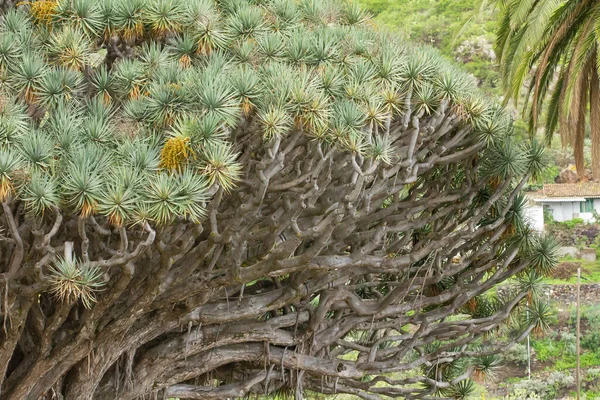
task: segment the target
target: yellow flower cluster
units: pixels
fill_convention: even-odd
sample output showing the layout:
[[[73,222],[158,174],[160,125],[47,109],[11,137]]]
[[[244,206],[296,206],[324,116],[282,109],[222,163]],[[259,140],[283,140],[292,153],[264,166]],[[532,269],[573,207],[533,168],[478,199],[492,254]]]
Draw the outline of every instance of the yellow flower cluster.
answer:
[[[30,5],[30,13],[33,17],[36,23],[46,24],[46,25],[51,23],[54,14],[58,5],[58,0],[38,0],[32,2],[24,3]]]
[[[162,150],[160,166],[167,169],[172,170],[180,169],[181,167],[188,159],[192,154],[192,150],[189,145],[189,138],[178,137],[174,137],[167,140]]]

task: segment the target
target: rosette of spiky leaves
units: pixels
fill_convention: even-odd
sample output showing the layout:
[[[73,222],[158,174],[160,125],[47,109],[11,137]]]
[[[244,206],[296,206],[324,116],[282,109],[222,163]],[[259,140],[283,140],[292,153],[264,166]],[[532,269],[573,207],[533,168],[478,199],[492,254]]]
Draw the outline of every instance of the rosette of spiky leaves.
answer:
[[[30,168],[43,170],[49,168],[53,160],[54,144],[50,137],[40,132],[32,132],[31,134],[27,135],[21,140],[20,146],[20,153],[26,163],[28,164]]]
[[[160,43],[152,42],[142,44],[139,59],[144,69],[144,74],[150,78],[153,78],[154,74],[160,70],[170,62],[170,56],[168,50]]]
[[[147,207],[148,216],[159,225],[166,225],[173,221],[179,214],[186,201],[178,185],[179,183],[177,179],[173,179],[172,175],[165,173],[160,173],[153,176],[144,192],[145,203]]]
[[[453,107],[453,111],[458,115],[460,119],[466,122],[475,124],[478,120],[488,109],[489,105],[487,100],[480,97],[476,95],[470,95],[472,96],[458,98],[455,102]]]
[[[472,364],[474,368],[474,376],[475,380],[481,383],[485,381],[492,381],[496,379],[498,375],[498,373],[502,368],[502,357],[497,354],[492,354],[490,355],[485,355],[476,357],[472,360]]]
[[[34,101],[37,97],[36,93],[39,88],[40,83],[48,68],[43,59],[38,54],[30,53],[26,53],[22,58],[19,63],[13,66],[10,78],[10,82],[14,89],[24,97],[26,101],[30,103]]]
[[[407,50],[406,58],[404,56],[401,62],[399,80],[407,86],[407,88],[416,89],[420,87],[424,83],[434,81],[436,74],[436,70],[433,63],[432,63],[434,55],[430,48],[422,47]]]
[[[261,9],[255,7],[241,6],[231,14],[227,21],[227,26],[234,39],[249,39],[253,38],[255,39],[261,36],[266,30],[265,23]]]
[[[59,0],[56,10],[56,15],[59,21],[66,25],[82,32],[90,38],[103,31],[103,17],[97,0]]]
[[[13,181],[15,172],[22,168],[23,162],[19,155],[13,151],[7,150],[0,150],[0,202],[5,202],[11,197],[14,192],[14,188]]]
[[[197,44],[197,53],[206,55],[217,49],[224,49],[227,45],[229,41],[228,35],[224,28],[224,25],[220,18],[219,14],[215,8],[213,2],[208,0],[197,0],[188,3],[186,12],[187,18],[187,24],[191,31],[195,33]]]
[[[139,177],[144,174],[155,172],[159,170],[160,156],[160,150],[159,146],[156,142],[155,138],[142,138],[137,137],[124,141],[119,148],[119,158],[122,163],[129,168],[123,169],[119,169],[119,171],[134,171],[136,174],[125,180],[128,184],[127,187],[134,185],[138,180],[133,177]]]
[[[501,141],[511,134],[511,122],[507,120],[504,110],[499,107],[489,106],[491,107],[472,121],[480,140],[488,145],[493,144],[498,141]]]
[[[548,276],[553,271],[559,260],[559,245],[554,239],[554,238],[548,235],[539,236],[535,241],[528,255],[531,267],[541,275]]]
[[[459,382],[453,385],[449,388],[443,390],[443,396],[451,398],[457,400],[465,400],[469,398],[473,394],[476,389],[475,383],[471,379],[467,379]]]
[[[186,100],[181,89],[180,85],[171,83],[161,82],[153,82],[149,87],[147,99],[146,97],[148,118],[156,128],[163,128],[172,125],[179,117],[185,113]]]
[[[206,78],[204,82],[195,88],[195,100],[206,116],[213,116],[221,120],[229,126],[235,126],[238,121],[240,113],[240,104],[230,86],[226,84],[225,78],[220,75],[216,75],[213,80]]]
[[[83,139],[80,133],[82,124],[81,114],[79,109],[75,105],[59,103],[57,107],[49,112],[49,116],[44,126],[44,130],[48,132],[53,139],[58,151],[61,156],[69,155],[72,149],[81,143]]]
[[[531,177],[534,182],[538,182],[540,179],[542,174],[548,166],[549,160],[549,156],[547,150],[544,145],[536,140],[533,140],[529,142],[525,142],[524,147],[524,151],[526,152],[528,161],[528,171]]]
[[[348,1],[342,11],[343,21],[349,25],[357,25],[365,23],[368,20],[369,16],[365,9],[356,1]]]
[[[127,173],[120,171],[115,171],[114,174],[117,178],[114,182],[109,183],[105,188],[101,197],[99,198],[98,211],[101,215],[106,215],[111,224],[116,227],[121,227],[133,217],[140,199],[138,195],[128,181],[129,177]]]
[[[130,120],[134,123],[141,124],[144,122],[147,122],[149,116],[148,109],[148,105],[146,99],[132,99],[125,102],[123,106],[122,111],[124,117]]]
[[[82,125],[84,142],[105,147],[109,147],[114,145],[114,130],[111,125],[109,116],[97,115],[92,115],[84,121]]]
[[[226,191],[231,191],[241,176],[241,165],[236,161],[237,155],[232,150],[231,145],[226,143],[216,144],[209,143],[202,149],[201,158],[200,169],[207,179],[210,186],[216,183]]]
[[[121,1],[113,0],[101,0],[98,5],[99,9],[99,12],[103,28],[103,35],[104,40],[110,40],[111,37],[115,35],[117,31],[116,20],[116,13],[117,3]]]
[[[116,3],[116,6],[114,12],[114,24],[125,40],[130,41],[142,36],[144,31],[144,13],[145,0],[124,0]]]
[[[292,125],[292,120],[286,110],[277,106],[272,106],[265,110],[261,110],[258,114],[258,120],[263,136],[266,140],[270,140],[274,138],[280,138],[288,133]]]
[[[87,263],[79,263],[75,260],[70,261],[63,258],[58,258],[54,265],[50,270],[50,280],[51,284],[50,291],[52,293],[63,302],[68,303],[81,300],[83,305],[87,308],[91,308],[92,304],[96,301],[95,296],[95,292],[102,289],[105,284],[102,275],[102,271],[98,268]]]
[[[84,218],[94,214],[98,208],[98,204],[102,197],[104,190],[104,182],[101,171],[105,171],[110,164],[109,158],[97,147],[86,146],[77,150],[65,167],[62,176],[62,192],[67,204]]]
[[[255,43],[251,41],[238,40],[235,44],[232,45],[231,50],[234,62],[241,65],[250,65],[254,63],[257,56],[255,50]]]
[[[513,203],[510,206],[507,214],[505,217],[505,219],[508,224],[508,228],[506,232],[507,235],[512,236],[524,229],[527,223],[526,218],[526,211],[529,200],[524,194],[520,194],[514,197]]]
[[[197,48],[197,43],[193,36],[189,32],[184,32],[183,34],[175,37],[170,40],[170,44],[168,50],[171,54],[173,59],[177,61],[181,67],[186,68],[191,66],[193,60],[196,54]]]
[[[469,92],[471,87],[475,86],[473,82],[470,82],[458,69],[451,65],[449,65],[438,73],[434,79],[434,83],[442,97],[443,98],[454,102],[468,92]]]
[[[375,160],[383,163],[389,165],[391,165],[395,159],[394,149],[389,140],[384,137],[375,136],[372,143],[367,146],[366,152],[367,156]]]
[[[258,48],[259,53],[264,61],[266,62],[279,60],[283,56],[283,51],[284,39],[281,34],[273,33],[268,33],[258,38],[257,42]]]
[[[22,55],[22,49],[19,45],[14,34],[9,32],[5,32],[0,35],[0,69],[5,69],[15,64]]]
[[[19,138],[28,132],[29,128],[29,119],[23,105],[14,99],[3,94],[0,94],[0,146],[12,145],[18,143]]]
[[[55,63],[61,66],[73,69],[81,72],[89,62],[92,49],[92,45],[81,30],[70,25],[64,25],[62,30],[54,31],[50,37],[48,48],[48,53]]]
[[[70,102],[76,98],[83,87],[84,77],[81,72],[63,67],[55,67],[46,73],[41,80],[38,91],[38,102],[48,108],[55,108],[62,104]]]
[[[115,98],[117,94],[117,90],[116,79],[114,75],[109,71],[105,65],[101,65],[92,75],[90,81],[93,87],[96,96],[102,99],[103,102],[107,105],[111,103]]]
[[[527,302],[530,304],[535,299],[541,298],[544,292],[546,285],[543,281],[544,281],[544,276],[536,271],[535,269],[529,269],[519,275],[514,283],[517,290],[522,293],[525,292],[527,293]]]
[[[294,65],[301,65],[307,61],[310,55],[310,43],[309,39],[306,35],[306,33],[298,30],[293,30],[289,35],[284,51],[285,57],[287,61]]]
[[[234,70],[230,78],[230,82],[234,92],[238,100],[241,104],[241,108],[244,115],[248,115],[253,111],[256,106],[256,102],[261,94],[261,90],[259,77],[253,69],[240,67]]]
[[[216,115],[208,115],[200,117],[187,115],[177,121],[176,122],[169,133],[171,137],[189,138],[191,146],[196,149],[206,146],[210,144],[215,146],[224,143],[228,136],[228,131],[223,122]]]
[[[196,173],[193,169],[188,167],[184,169],[178,176],[179,186],[179,195],[181,200],[179,214],[198,224],[201,218],[205,216],[205,205],[208,199],[207,193],[208,184],[204,178]]]
[[[460,358],[450,362],[433,359],[430,366],[422,366],[423,374],[431,379],[448,382],[454,379],[463,373],[464,373],[466,366],[465,364],[466,360]],[[461,351],[461,347],[448,347],[448,345],[442,342],[437,341],[428,344],[424,346],[425,352],[429,354],[439,351],[442,347],[449,352],[457,352]]]
[[[464,306],[463,312],[470,315],[474,318],[487,318],[493,315],[501,309],[503,305],[495,295],[491,294],[486,294],[475,297]]]
[[[343,73],[341,69],[335,66],[331,66],[327,68],[321,69],[318,79],[318,83],[320,88],[329,96],[333,98],[339,98],[343,96],[344,90],[344,78]]]
[[[414,103],[416,111],[425,115],[431,115],[440,104],[440,97],[435,88],[432,84],[422,84],[417,89],[415,95],[415,99]]]
[[[298,6],[297,2],[290,0],[273,0],[268,5],[268,9],[275,18],[273,25],[273,30],[277,32],[288,32],[291,30],[296,28],[300,24],[301,14],[300,8]]]
[[[55,177],[47,173],[44,173],[34,170],[28,180],[23,187],[23,199],[25,202],[25,208],[27,212],[34,216],[44,215],[46,211],[59,207],[60,205],[59,183]]]
[[[310,55],[310,60],[313,64],[320,65],[324,65],[328,63],[333,63],[338,59],[340,50],[334,36],[328,35],[325,31],[321,30],[320,31],[316,31],[311,39]]]
[[[527,157],[519,146],[512,141],[507,140],[503,140],[491,145],[483,165],[482,171],[489,176],[495,177],[499,181],[509,179],[516,176],[521,176],[527,170]]]
[[[180,0],[149,0],[145,6],[144,15],[144,19],[154,34],[160,37],[164,37],[167,34],[181,31],[185,16],[185,8]]]
[[[538,336],[542,335],[550,330],[550,325],[553,318],[553,309],[549,304],[544,302],[539,299],[534,299],[531,303],[527,305],[527,312],[524,316],[527,325],[532,326],[533,324],[533,332]]]
[[[126,96],[131,99],[136,99],[140,97],[142,89],[146,79],[143,65],[139,60],[125,59],[119,61],[116,65],[114,75],[115,73],[116,84],[120,91]]]

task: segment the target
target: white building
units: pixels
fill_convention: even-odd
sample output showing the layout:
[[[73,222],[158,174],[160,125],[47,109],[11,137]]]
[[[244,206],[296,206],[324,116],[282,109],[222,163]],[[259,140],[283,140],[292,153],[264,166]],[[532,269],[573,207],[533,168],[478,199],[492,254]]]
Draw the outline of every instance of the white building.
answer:
[[[528,210],[528,215],[536,216],[532,222],[536,228],[539,223],[538,219],[541,211],[542,221],[544,210],[552,215],[555,221],[561,222],[571,220],[575,218],[580,218],[587,222],[594,222],[593,213],[594,210],[600,214],[600,183],[576,183],[574,184],[549,184],[545,185],[542,191],[527,194],[530,198],[530,210]]]

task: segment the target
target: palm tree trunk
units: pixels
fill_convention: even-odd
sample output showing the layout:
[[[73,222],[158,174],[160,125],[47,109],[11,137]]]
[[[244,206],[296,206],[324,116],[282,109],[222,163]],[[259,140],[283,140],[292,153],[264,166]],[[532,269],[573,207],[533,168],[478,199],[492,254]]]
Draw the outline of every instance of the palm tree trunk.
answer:
[[[585,121],[587,109],[587,98],[590,81],[590,70],[593,69],[593,63],[590,62],[591,57],[581,75],[577,77],[577,81],[573,100],[570,105],[571,113],[570,111],[572,135],[572,142],[574,153],[575,163],[578,177],[581,179],[586,176],[584,152],[585,128]]]
[[[592,67],[592,71],[590,87],[590,121],[591,129],[592,151],[592,172],[594,180],[600,180],[600,81],[597,69]],[[595,53],[591,58],[596,59]]]

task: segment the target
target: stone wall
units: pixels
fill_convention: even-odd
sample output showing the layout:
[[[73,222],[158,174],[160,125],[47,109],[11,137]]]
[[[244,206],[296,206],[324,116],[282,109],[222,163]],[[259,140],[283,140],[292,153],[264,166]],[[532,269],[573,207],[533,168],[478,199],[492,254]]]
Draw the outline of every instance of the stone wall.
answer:
[[[546,230],[549,234],[554,236],[559,244],[563,246],[575,246],[580,245],[583,241],[587,245],[594,243],[595,238],[600,232],[599,226],[594,224],[581,224],[569,229],[565,226],[561,224],[550,224],[546,226]]]
[[[576,285],[548,285],[544,292],[548,299],[553,302],[566,304],[576,304]],[[582,282],[580,290],[581,304],[596,304],[600,302],[600,283],[588,284],[583,284]]]

